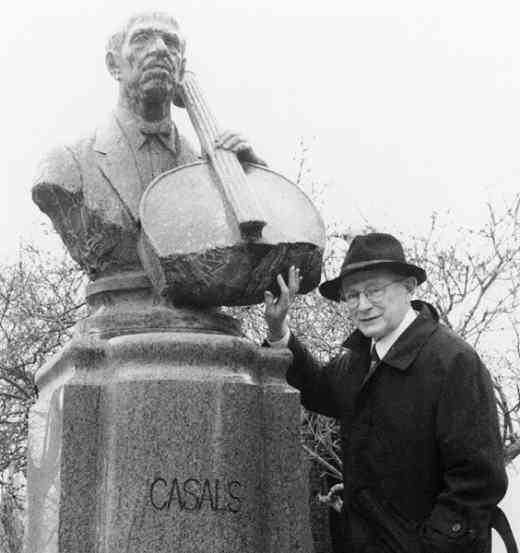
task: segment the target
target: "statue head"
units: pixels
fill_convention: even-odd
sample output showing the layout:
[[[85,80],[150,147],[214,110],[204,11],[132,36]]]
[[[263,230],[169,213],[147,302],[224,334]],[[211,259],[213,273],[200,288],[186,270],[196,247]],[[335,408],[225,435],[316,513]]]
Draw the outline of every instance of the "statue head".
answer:
[[[121,91],[131,102],[159,103],[172,101],[178,84],[183,76],[185,64],[185,40],[175,19],[166,13],[158,12],[147,12],[131,17],[121,29],[110,37],[106,47],[106,62],[109,72],[120,83]]]

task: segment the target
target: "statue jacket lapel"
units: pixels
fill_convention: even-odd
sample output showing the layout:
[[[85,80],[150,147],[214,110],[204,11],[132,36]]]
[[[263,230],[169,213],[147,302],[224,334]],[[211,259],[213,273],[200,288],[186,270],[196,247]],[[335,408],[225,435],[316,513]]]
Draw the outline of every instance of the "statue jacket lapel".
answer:
[[[97,129],[94,145],[94,150],[97,162],[102,172],[119,197],[123,205],[127,208],[135,222],[139,222],[139,205],[143,189],[143,185],[136,158],[128,139],[122,130],[114,113],[112,113],[105,125],[101,126]]]

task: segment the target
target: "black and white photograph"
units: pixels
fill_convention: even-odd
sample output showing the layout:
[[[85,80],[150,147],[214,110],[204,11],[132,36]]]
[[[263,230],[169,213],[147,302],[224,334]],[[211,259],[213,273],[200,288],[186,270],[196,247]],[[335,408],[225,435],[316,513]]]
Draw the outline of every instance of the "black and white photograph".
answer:
[[[103,2],[98,0],[9,2],[0,39],[2,93],[0,240],[0,553],[517,553],[520,536],[520,33],[520,5],[512,0],[476,1],[204,0]]]

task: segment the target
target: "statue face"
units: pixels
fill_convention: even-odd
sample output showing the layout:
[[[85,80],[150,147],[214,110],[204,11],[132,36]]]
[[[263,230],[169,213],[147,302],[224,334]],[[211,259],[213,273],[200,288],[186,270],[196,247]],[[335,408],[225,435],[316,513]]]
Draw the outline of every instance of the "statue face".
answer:
[[[122,46],[119,58],[120,80],[131,96],[137,96],[145,100],[160,102],[172,98],[176,87],[182,75],[183,65],[184,40],[178,28],[171,22],[158,19],[145,19],[136,22],[128,31]]]

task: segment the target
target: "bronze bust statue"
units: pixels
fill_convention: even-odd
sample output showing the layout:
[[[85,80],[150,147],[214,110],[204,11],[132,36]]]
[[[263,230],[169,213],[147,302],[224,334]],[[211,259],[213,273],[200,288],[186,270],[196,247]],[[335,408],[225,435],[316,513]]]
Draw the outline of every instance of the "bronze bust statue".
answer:
[[[91,134],[70,145],[54,149],[42,160],[33,188],[33,200],[50,218],[73,258],[93,280],[123,272],[142,269],[136,248],[139,232],[139,204],[142,194],[153,179],[168,170],[198,160],[199,155],[178,131],[171,116],[171,106],[185,69],[185,39],[176,20],[168,14],[149,12],[131,17],[120,31],[109,39],[106,49],[106,65],[110,73],[119,84],[119,95],[117,107]],[[239,135],[227,132],[222,137],[219,145],[236,153],[242,161],[262,163],[245,140]]]
[[[147,12],[130,18],[124,27],[109,39],[106,50],[106,67],[119,86],[118,104],[109,117],[88,136],[69,146],[57,148],[43,160],[33,190],[33,200],[50,218],[73,258],[96,284],[86,294],[106,288],[107,278],[138,275],[140,286],[152,286],[156,295],[167,298],[170,303],[204,306],[251,304],[262,301],[265,289],[276,289],[276,275],[287,271],[291,265],[300,266],[302,277],[301,293],[308,292],[319,283],[324,239],[324,225],[311,202],[296,185],[266,167],[247,141],[237,133],[220,132],[192,73],[186,70],[186,41],[176,20],[166,13]],[[198,154],[178,131],[172,118],[172,103],[187,110],[202,146],[202,154]]]

